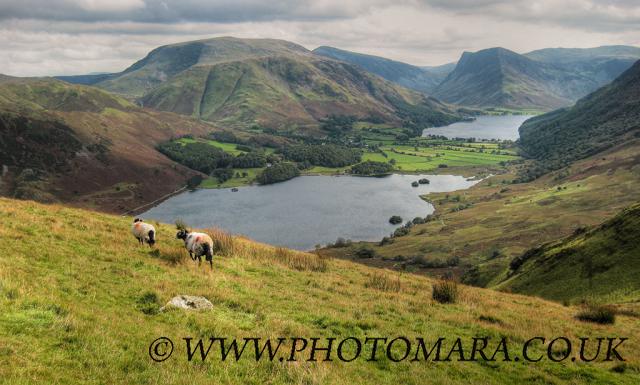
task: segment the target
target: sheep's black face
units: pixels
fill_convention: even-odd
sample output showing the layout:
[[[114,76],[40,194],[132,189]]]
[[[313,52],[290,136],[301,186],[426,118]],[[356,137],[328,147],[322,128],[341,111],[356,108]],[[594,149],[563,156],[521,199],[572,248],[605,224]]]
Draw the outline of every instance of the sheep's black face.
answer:
[[[186,239],[187,235],[187,234],[186,230],[180,230],[176,235],[177,239],[182,239],[182,240]]]

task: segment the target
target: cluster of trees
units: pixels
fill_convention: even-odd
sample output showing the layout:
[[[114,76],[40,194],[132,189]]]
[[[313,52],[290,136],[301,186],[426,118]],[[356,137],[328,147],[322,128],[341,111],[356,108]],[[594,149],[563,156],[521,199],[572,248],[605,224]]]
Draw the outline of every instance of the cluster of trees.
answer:
[[[384,175],[389,173],[393,170],[393,166],[391,164],[384,162],[370,161],[366,161],[355,165],[351,167],[351,173],[358,175]]]
[[[166,142],[158,146],[159,151],[175,161],[190,168],[215,177],[222,183],[234,177],[233,168],[260,168],[265,166],[269,160],[264,153],[256,151],[234,156],[214,146],[200,142],[189,143],[183,144],[179,142]]]
[[[330,115],[322,121],[321,128],[326,131],[336,134],[340,134],[345,133],[353,129],[353,125],[357,120],[356,116],[340,115]]]
[[[192,169],[208,174],[212,173],[214,169],[226,168],[232,165],[233,160],[233,156],[220,149],[205,143],[197,142],[184,144],[172,141],[160,144],[157,149],[169,158]]]
[[[215,140],[222,142],[233,143],[243,143],[243,141],[238,138],[233,132],[229,131],[215,131],[210,134],[210,137]]]
[[[232,163],[234,168],[260,168],[265,166],[267,162],[267,158],[264,153],[255,151],[253,152],[249,152],[245,154],[240,154],[234,158]]]
[[[308,163],[312,165],[328,167],[342,167],[354,164],[360,162],[362,154],[360,150],[332,144],[320,145],[314,145],[303,144],[284,147],[283,154],[285,159],[302,163]]]
[[[300,172],[298,168],[295,164],[287,162],[282,162],[274,164],[270,167],[265,168],[262,172],[258,174],[256,179],[258,183],[263,184],[268,184],[280,182],[285,181],[291,179],[300,175]]]

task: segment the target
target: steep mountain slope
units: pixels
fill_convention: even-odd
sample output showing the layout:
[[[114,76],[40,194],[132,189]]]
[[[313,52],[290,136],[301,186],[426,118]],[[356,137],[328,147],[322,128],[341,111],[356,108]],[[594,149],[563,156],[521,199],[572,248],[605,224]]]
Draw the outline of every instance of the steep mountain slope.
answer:
[[[597,153],[616,144],[625,142],[631,136],[638,136],[640,131],[640,60],[614,81],[580,100],[573,107],[562,109],[529,119],[520,128],[520,145],[527,155],[544,162],[551,169],[558,168],[578,159]]]
[[[353,65],[318,56],[298,45],[281,40],[255,39],[217,38],[165,46],[158,48],[123,72],[96,83],[98,87],[136,99],[145,106],[192,116],[228,126],[244,127],[256,124],[274,128],[317,126],[319,121],[329,115],[353,115],[363,118],[374,118],[398,124],[406,120],[425,126],[447,124],[460,119],[460,115],[448,106],[434,99],[396,85]]]
[[[101,87],[113,92],[122,94],[127,96],[140,97],[177,74],[192,67],[199,66],[207,66],[220,63],[274,56],[304,56],[308,54],[308,50],[296,44],[281,40],[269,39],[240,39],[229,37],[186,42],[164,46],[154,49],[144,58],[135,63],[121,73],[111,75],[109,79],[103,80],[97,83]]]
[[[579,309],[535,298],[461,286],[461,300],[454,304],[439,304],[431,299],[433,281],[424,277],[382,271],[351,263],[264,245],[241,238],[228,238],[216,230],[209,233],[224,246],[213,260],[213,270],[190,261],[172,225],[158,224],[158,251],[139,246],[129,232],[130,219],[87,211],[0,198],[0,358],[0,376],[6,383],[35,384],[133,384],[156,383],[193,385],[218,383],[233,384],[301,384],[418,384],[428,377],[430,384],[495,384],[541,382],[560,384],[638,384],[640,330],[634,317],[620,314],[613,325],[595,325],[574,319]],[[591,363],[553,362],[546,358],[534,364],[512,361],[521,355],[523,342],[540,335],[550,342],[560,332],[578,346],[578,337],[623,336],[630,339],[617,349],[628,362],[603,362],[604,352]],[[441,337],[445,338],[439,358],[444,360],[459,337],[465,360],[470,358],[473,337],[489,337],[486,353],[490,358],[502,337],[506,338],[511,361],[503,361],[503,353],[498,353],[495,361],[461,362],[456,351],[448,362],[433,362],[435,351],[426,362],[410,362],[419,350],[415,337],[423,338],[427,350]],[[221,359],[220,343],[214,343],[204,363],[197,352],[189,362],[184,338],[194,337],[192,349],[200,338],[206,351],[209,338],[227,338],[225,349],[237,338],[240,351],[244,337],[270,339],[275,350],[278,337],[286,338],[271,362],[265,356],[257,363],[251,341],[237,362],[232,351],[225,361]],[[335,353],[339,343],[346,338],[389,338],[379,345],[375,361],[366,360],[371,356],[371,342],[364,344],[360,357],[351,362],[341,362]],[[202,295],[211,301],[214,309],[198,311],[171,310],[159,312],[160,307],[176,295]],[[404,335],[411,341],[411,354],[402,362],[392,362],[385,353],[390,340]],[[173,341],[174,350],[164,363],[150,359],[150,344],[163,335]],[[335,338],[330,361],[324,361],[325,352],[316,350],[317,362],[308,362],[313,337],[319,338],[318,347],[327,347],[326,337]],[[293,337],[307,338],[308,346],[289,361]],[[351,340],[343,343],[342,357],[355,357],[355,343]],[[545,355],[547,344],[533,342],[530,357]],[[405,347],[401,341],[393,344],[393,358],[402,357]],[[588,357],[593,357],[593,344],[589,344]],[[376,282],[392,282],[390,289]],[[164,346],[158,346],[158,355],[164,355]],[[578,357],[577,346],[569,356]]]
[[[0,79],[0,164],[7,166],[9,172],[2,175],[1,192],[6,195],[43,201],[64,201],[83,206],[96,207],[111,211],[123,211],[151,201],[180,187],[194,172],[175,163],[156,151],[155,145],[174,136],[188,133],[205,134],[215,129],[211,126],[173,114],[142,109],[123,99],[96,88],[69,84],[55,79],[7,78]]]
[[[455,68],[435,90],[433,95],[447,102],[471,106],[540,109],[546,110],[568,105],[578,98],[597,88],[597,81],[554,65],[533,60],[503,48],[492,48],[472,53],[465,51]]]
[[[574,71],[580,74],[596,81],[598,86],[602,86],[610,82],[633,65],[640,57],[640,48],[631,46],[604,46],[593,48],[550,48],[533,51],[525,54],[527,57],[535,60],[560,66],[570,71]]]
[[[640,204],[636,204],[598,226],[590,229],[579,228],[569,237],[531,249],[511,262],[509,276],[496,287],[517,292],[557,300],[570,300],[591,299],[606,300],[614,297],[616,301],[637,300],[640,296],[640,213]]]
[[[348,51],[326,46],[321,46],[312,51],[314,54],[335,59],[357,65],[368,71],[373,73],[402,86],[428,94],[432,92],[441,81],[445,78],[447,73],[441,70],[431,70],[392,60],[381,57]]]

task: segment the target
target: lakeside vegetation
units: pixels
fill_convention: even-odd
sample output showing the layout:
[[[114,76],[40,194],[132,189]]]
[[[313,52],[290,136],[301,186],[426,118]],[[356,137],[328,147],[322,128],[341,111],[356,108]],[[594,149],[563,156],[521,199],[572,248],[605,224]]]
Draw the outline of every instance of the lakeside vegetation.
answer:
[[[640,182],[636,160],[640,141],[636,139],[614,148],[605,156],[597,155],[574,163],[569,167],[548,174],[529,183],[517,183],[519,171],[523,164],[510,165],[507,173],[493,176],[464,191],[430,194],[423,197],[435,206],[435,213],[422,223],[415,224],[401,233],[378,242],[355,242],[347,248],[325,249],[328,255],[356,260],[373,265],[437,276],[452,274],[468,284],[484,287],[500,288],[504,285],[506,290],[542,295],[575,303],[596,298],[612,303],[627,302],[638,298],[638,290],[625,283],[637,275],[637,269],[628,266],[629,259],[612,266],[594,258],[591,267],[606,273],[591,281],[602,288],[573,285],[571,290],[562,290],[563,283],[542,290],[540,286],[523,284],[542,279],[544,268],[534,269],[527,268],[526,272],[535,272],[535,276],[522,275],[509,285],[510,263],[530,250],[563,237],[568,237],[586,226],[597,226],[606,218],[612,217],[625,208],[640,201],[640,191],[636,187]],[[371,248],[377,257],[362,261],[356,257],[357,250],[364,246]],[[456,266],[435,267],[438,260],[445,261],[453,256],[460,259]],[[584,268],[573,265],[565,270],[583,277],[589,269],[588,264]],[[615,251],[636,250],[633,241],[615,246]],[[617,255],[614,250],[602,258],[627,258],[630,254]],[[418,256],[429,262],[424,264],[410,264]],[[611,238],[608,243],[594,242],[589,248],[611,245]],[[609,272],[621,272],[615,279]],[[548,259],[536,259],[540,264],[543,260],[551,263]],[[556,255],[550,252],[544,255]]]
[[[259,183],[256,177],[266,169],[283,161],[294,162],[302,175],[335,175],[339,174],[380,175],[391,173],[457,173],[465,175],[485,174],[501,169],[511,162],[520,160],[514,145],[511,141],[466,139],[448,139],[442,136],[412,137],[413,133],[405,128],[389,126],[385,124],[358,121],[350,118],[335,116],[325,121],[329,135],[323,139],[278,132],[258,127],[247,137],[241,138],[229,131],[216,132],[205,138],[182,137],[160,145],[159,149],[176,161],[209,175],[201,184],[201,188],[227,188]],[[264,135],[260,141],[255,140],[258,135]]]

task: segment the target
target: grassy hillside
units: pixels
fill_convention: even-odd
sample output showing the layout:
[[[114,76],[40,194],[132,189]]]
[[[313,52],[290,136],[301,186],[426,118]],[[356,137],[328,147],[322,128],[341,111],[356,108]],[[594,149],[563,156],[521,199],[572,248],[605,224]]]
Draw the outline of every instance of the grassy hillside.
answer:
[[[461,299],[456,304],[438,304],[431,299],[432,281],[423,277],[380,271],[345,261],[321,259],[314,255],[278,249],[237,238],[230,239],[217,230],[211,233],[224,244],[225,255],[215,257],[213,271],[203,264],[199,267],[187,258],[170,225],[158,224],[158,253],[138,245],[129,232],[130,219],[61,207],[0,198],[0,378],[11,384],[51,383],[116,384],[199,384],[212,383],[233,384],[316,384],[391,383],[420,384],[428,377],[431,384],[506,383],[636,384],[640,379],[638,320],[629,315],[619,315],[614,325],[601,325],[575,320],[578,309],[529,297],[461,286]],[[363,359],[350,362],[257,362],[252,358],[219,362],[219,348],[211,348],[216,359],[187,361],[182,337],[321,337],[372,336],[393,337],[401,335],[420,336],[431,342],[443,335],[449,341],[461,336],[464,346],[472,336],[507,337],[516,356],[521,343],[536,335],[551,339],[560,334],[578,342],[578,336],[624,336],[630,338],[618,350],[628,362],[556,363],[546,359],[538,363],[506,362],[392,362],[385,357],[373,363]],[[179,310],[158,313],[159,306],[178,294],[203,295],[215,305],[211,311],[191,312]],[[176,346],[172,358],[160,364],[148,357],[149,344],[161,335],[171,338]],[[537,345],[531,352],[537,356],[547,349]]]
[[[481,107],[524,108],[529,109],[534,108],[546,110],[568,105],[580,97],[597,88],[598,84],[593,80],[576,72],[550,64],[534,60],[503,48],[491,48],[473,53],[465,52],[454,69],[432,94],[442,100],[457,104]]]
[[[178,113],[233,127],[250,127],[256,125],[274,128],[296,128],[317,127],[319,121],[330,115],[349,115],[401,124],[405,122],[418,124],[422,127],[446,124],[462,119],[460,115],[451,107],[431,98],[391,83],[356,66],[315,55],[301,46],[281,40],[256,39],[216,38],[160,47],[126,70],[96,84],[104,89],[136,99],[145,106]]]
[[[52,79],[3,78],[0,83],[0,163],[9,167],[9,173],[1,177],[0,192],[4,195],[43,201],[63,201],[82,206],[122,212],[158,198],[181,187],[194,172],[175,163],[156,151],[155,145],[178,135],[189,134],[204,135],[216,128],[176,114],[147,110],[97,88],[75,85]]]
[[[366,70],[393,82],[405,87],[428,94],[432,92],[436,87],[447,75],[441,71],[432,71],[408,64],[376,56],[347,51],[327,46],[322,46],[311,51],[315,54],[358,65]]]
[[[506,278],[511,260],[520,256],[528,250],[573,234],[578,228],[597,225],[616,214],[626,207],[640,201],[640,168],[638,160],[640,139],[633,140],[541,177],[533,182],[512,184],[519,166],[512,167],[511,172],[495,175],[467,190],[448,193],[430,194],[424,197],[434,205],[436,216],[426,223],[413,226],[409,234],[382,245],[370,243],[365,244],[376,252],[376,258],[359,260],[354,253],[362,245],[358,244],[348,248],[326,250],[330,254],[369,264],[439,276],[449,272],[461,276],[465,282],[480,286],[494,286]],[[455,255],[461,259],[456,266],[434,268],[429,263],[446,261]],[[581,271],[574,271],[579,276]]]
[[[512,262],[509,276],[497,287],[517,292],[540,296],[557,300],[577,300],[581,299],[605,301],[612,297],[618,300],[635,300],[640,297],[640,280],[638,280],[640,264],[640,204],[635,204],[597,227],[576,229],[573,235],[561,240],[546,244],[526,252]]]
[[[519,142],[525,154],[540,161],[545,169],[556,169],[578,159],[586,157],[640,135],[640,60],[613,82],[580,100],[572,108],[562,109],[529,119],[519,129],[520,137]]]

